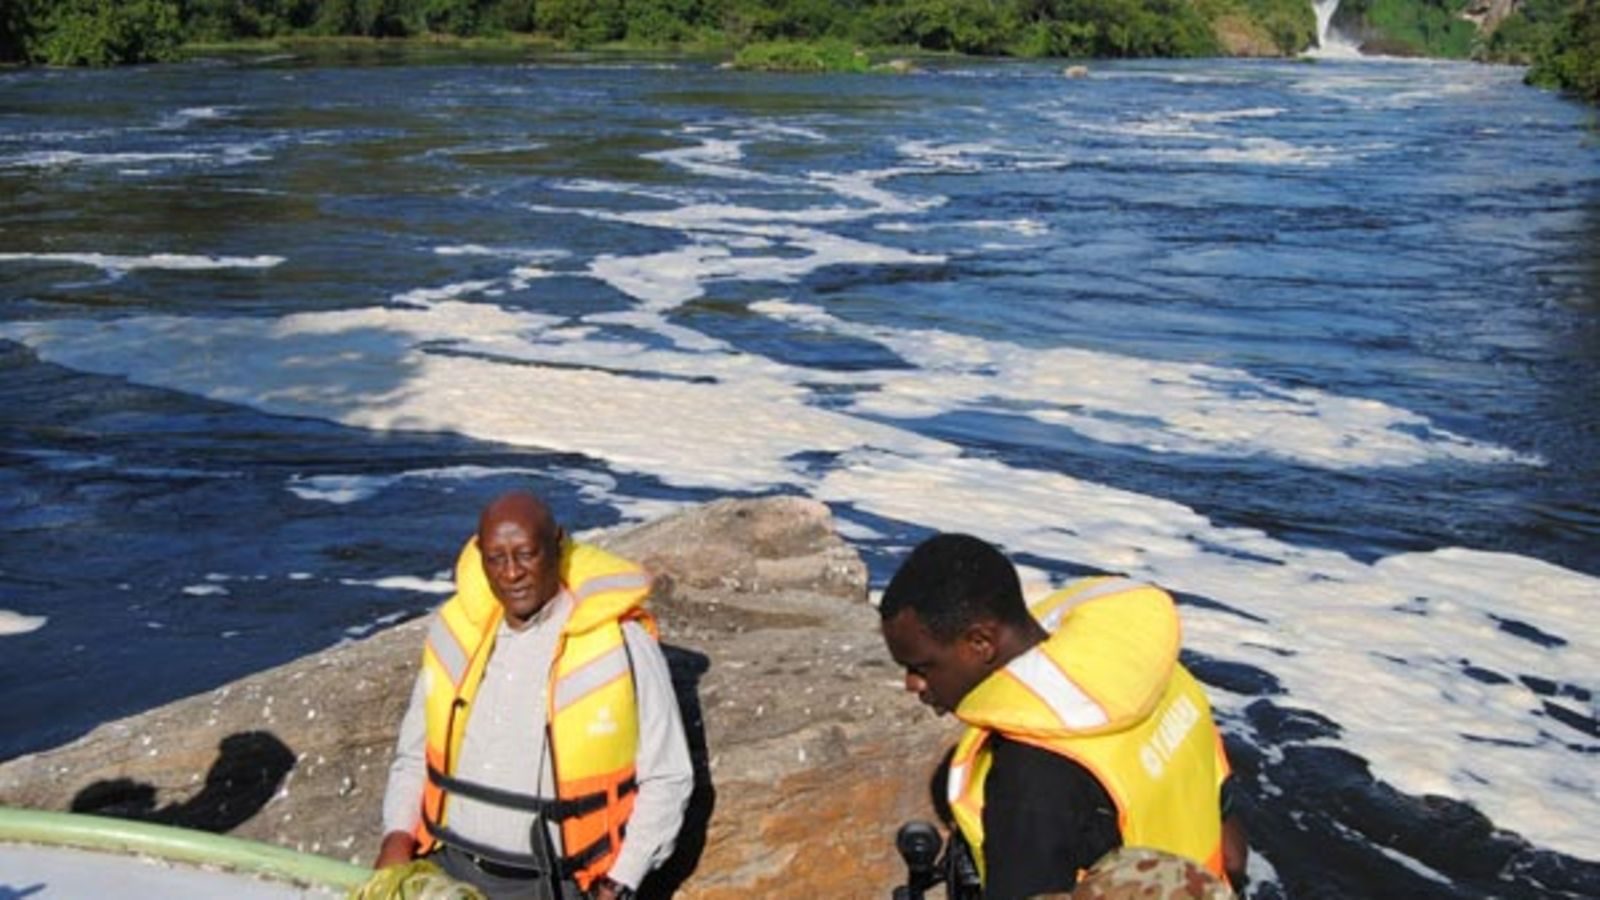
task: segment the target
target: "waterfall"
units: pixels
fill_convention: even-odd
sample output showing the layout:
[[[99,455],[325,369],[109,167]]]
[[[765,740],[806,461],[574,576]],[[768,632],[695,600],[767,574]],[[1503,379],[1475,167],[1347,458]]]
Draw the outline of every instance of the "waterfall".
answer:
[[[1332,25],[1332,20],[1339,6],[1339,0],[1312,0],[1317,26],[1317,47],[1306,54],[1310,56],[1354,58],[1361,55],[1358,46],[1335,31]]]

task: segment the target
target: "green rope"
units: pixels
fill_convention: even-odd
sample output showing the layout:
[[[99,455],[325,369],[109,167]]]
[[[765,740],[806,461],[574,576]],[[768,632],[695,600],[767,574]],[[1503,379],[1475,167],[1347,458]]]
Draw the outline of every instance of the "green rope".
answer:
[[[370,869],[325,857],[302,853],[273,845],[221,835],[163,825],[80,814],[0,807],[0,841],[74,847],[117,853],[137,853],[170,861],[215,865],[231,871],[268,877],[304,885],[350,890],[361,887],[373,873]]]

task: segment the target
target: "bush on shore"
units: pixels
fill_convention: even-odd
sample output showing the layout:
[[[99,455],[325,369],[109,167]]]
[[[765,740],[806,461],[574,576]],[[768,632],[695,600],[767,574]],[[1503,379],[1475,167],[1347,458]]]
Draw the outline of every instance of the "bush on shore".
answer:
[[[865,72],[870,68],[867,54],[847,42],[836,40],[826,40],[821,42],[805,43],[786,41],[766,42],[747,45],[737,52],[733,61],[733,68],[745,70],[803,72]]]

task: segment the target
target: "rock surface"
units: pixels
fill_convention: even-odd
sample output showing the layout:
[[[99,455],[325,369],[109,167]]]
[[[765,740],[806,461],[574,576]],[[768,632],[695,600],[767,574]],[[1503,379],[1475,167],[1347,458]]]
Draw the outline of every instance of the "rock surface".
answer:
[[[956,734],[952,722],[935,719],[901,689],[901,675],[883,649],[860,557],[835,534],[826,506],[799,497],[717,501],[646,525],[587,538],[642,563],[657,577],[652,601],[698,767],[697,789],[678,852],[656,881],[653,894],[689,898],[780,897],[883,897],[905,876],[892,839],[900,822],[929,816],[927,781],[937,752]],[[392,746],[418,661],[425,618],[100,728],[71,744],[0,764],[0,804],[134,817],[227,833],[366,864],[376,853],[382,797]]]

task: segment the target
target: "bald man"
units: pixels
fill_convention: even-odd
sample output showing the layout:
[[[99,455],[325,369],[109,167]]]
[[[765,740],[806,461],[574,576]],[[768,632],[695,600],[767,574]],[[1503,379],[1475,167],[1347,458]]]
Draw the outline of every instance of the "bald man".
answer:
[[[513,492],[494,499],[481,513],[476,534],[459,553],[455,593],[433,616],[411,702],[401,727],[384,803],[384,834],[375,869],[426,856],[455,878],[475,885],[492,898],[559,900],[630,898],[646,874],[670,856],[694,782],[685,734],[653,618],[643,609],[650,579],[638,565],[566,537],[545,503],[527,492]]]

